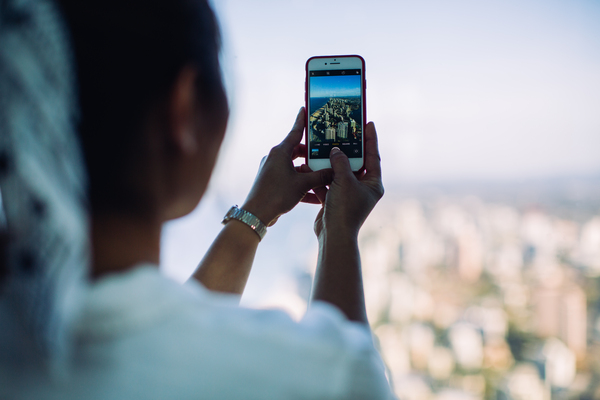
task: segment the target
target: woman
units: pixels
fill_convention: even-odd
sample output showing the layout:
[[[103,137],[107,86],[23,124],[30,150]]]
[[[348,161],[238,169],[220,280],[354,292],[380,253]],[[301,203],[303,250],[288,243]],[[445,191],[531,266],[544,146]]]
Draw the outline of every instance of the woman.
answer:
[[[305,118],[302,108],[290,133],[268,155],[240,212],[228,214],[225,225],[185,288],[163,277],[158,271],[161,226],[165,221],[191,213],[205,192],[224,135],[228,113],[218,62],[219,41],[215,18],[205,0],[135,1],[92,1],[62,0],[61,4],[71,36],[76,60],[81,118],[79,132],[89,179],[92,258],[90,270],[91,282],[75,324],[71,376],[63,385],[27,369],[10,381],[15,393],[24,398],[208,398],[223,399],[324,398],[347,399],[391,397],[379,355],[374,348],[365,311],[357,236],[361,225],[383,193],[375,129],[371,122],[365,129],[365,173],[357,177],[351,172],[347,158],[339,149],[331,150],[332,170],[312,172],[305,166],[295,169],[292,160],[306,152],[301,142]],[[323,204],[314,226],[319,242],[319,255],[311,306],[302,321],[296,324],[284,312],[243,309],[236,305],[239,297],[217,292],[242,294],[261,235],[256,226],[270,226],[302,200]]]

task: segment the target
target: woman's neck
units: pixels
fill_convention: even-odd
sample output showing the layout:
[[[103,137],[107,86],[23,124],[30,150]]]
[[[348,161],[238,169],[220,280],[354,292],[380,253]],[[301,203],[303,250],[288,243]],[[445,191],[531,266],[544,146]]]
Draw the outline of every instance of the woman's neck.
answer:
[[[150,263],[158,265],[160,257],[160,242],[162,223],[159,219],[135,217],[128,215],[106,213],[106,214],[92,216],[92,278],[96,279],[106,274],[123,272],[141,263]]]

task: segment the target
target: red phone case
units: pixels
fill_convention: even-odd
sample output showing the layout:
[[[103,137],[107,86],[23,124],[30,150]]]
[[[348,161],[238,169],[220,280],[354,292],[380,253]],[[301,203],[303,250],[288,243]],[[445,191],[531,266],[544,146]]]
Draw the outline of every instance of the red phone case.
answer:
[[[366,117],[366,64],[364,58],[359,55],[332,55],[330,56],[315,56],[311,57],[306,61],[305,68],[305,143],[307,147],[307,150],[305,158],[305,162],[308,166],[308,128],[309,118],[308,109],[309,111],[308,102],[308,65],[311,60],[322,58],[339,58],[356,57],[360,59],[362,64],[362,80],[363,116],[362,114],[363,122],[362,153],[363,157],[363,166],[356,172],[362,172],[364,168],[365,151],[364,150],[364,128],[367,122]]]

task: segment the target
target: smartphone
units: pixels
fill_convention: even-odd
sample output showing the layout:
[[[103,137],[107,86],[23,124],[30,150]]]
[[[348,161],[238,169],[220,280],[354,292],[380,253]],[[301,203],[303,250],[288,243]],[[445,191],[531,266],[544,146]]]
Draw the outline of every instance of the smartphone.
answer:
[[[363,135],[366,116],[365,97],[366,93],[365,60],[359,55],[341,55],[339,56],[317,56],[309,58],[306,63],[305,97],[306,105],[306,123],[307,165],[314,171],[331,167],[329,157],[332,147],[339,147],[348,157],[353,171],[358,171],[362,169],[364,164],[364,156]]]

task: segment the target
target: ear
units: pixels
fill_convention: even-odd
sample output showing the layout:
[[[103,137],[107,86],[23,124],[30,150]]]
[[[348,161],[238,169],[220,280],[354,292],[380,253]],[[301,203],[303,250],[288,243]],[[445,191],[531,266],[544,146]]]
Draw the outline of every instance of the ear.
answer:
[[[178,150],[185,154],[191,154],[195,153],[198,147],[198,140],[195,131],[195,117],[197,104],[196,91],[196,84],[197,72],[192,66],[186,66],[180,72],[172,89],[170,97],[170,102],[168,107],[170,124],[170,133],[173,143]]]

